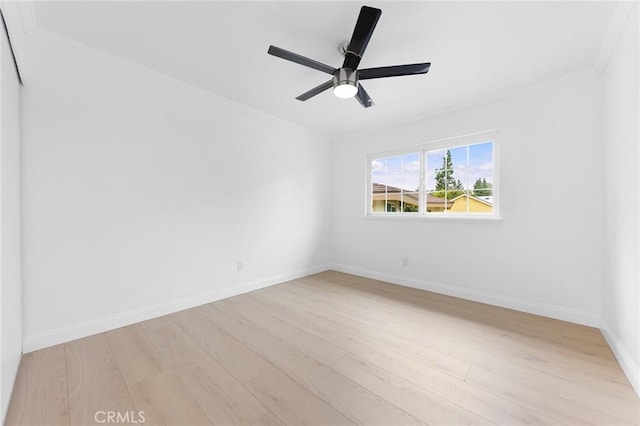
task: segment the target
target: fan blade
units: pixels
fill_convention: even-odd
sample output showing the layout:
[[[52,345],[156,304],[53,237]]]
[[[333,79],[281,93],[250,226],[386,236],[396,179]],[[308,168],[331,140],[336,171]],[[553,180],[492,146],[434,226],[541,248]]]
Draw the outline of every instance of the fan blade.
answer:
[[[356,70],[358,66],[382,12],[380,9],[378,9],[366,6],[362,6],[353,34],[346,53],[343,68],[349,68],[353,70]]]
[[[365,90],[361,84],[358,84],[358,91],[355,97],[360,103],[364,108],[366,108],[371,107],[375,105],[373,101]]]
[[[335,69],[329,66],[319,62],[294,53],[280,48],[275,46],[271,45],[268,50],[268,54],[309,67],[332,75],[335,71]]]
[[[358,71],[358,76],[359,80],[373,79],[380,78],[400,76],[420,74],[424,74],[428,72],[430,68],[431,63],[419,63],[415,64],[394,66],[381,67],[364,69]]]
[[[319,85],[312,89],[296,97],[296,99],[301,101],[305,101],[312,97],[317,95],[322,92],[332,87],[333,87],[333,79]]]

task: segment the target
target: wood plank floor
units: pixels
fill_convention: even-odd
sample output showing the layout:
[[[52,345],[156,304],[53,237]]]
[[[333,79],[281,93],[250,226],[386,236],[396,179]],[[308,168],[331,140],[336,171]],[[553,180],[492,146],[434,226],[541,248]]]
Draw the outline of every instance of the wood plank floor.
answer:
[[[599,331],[582,326],[330,271],[24,355],[5,425],[85,425],[105,423],[110,411],[120,423],[160,425],[349,425],[494,424],[639,425],[640,402]]]

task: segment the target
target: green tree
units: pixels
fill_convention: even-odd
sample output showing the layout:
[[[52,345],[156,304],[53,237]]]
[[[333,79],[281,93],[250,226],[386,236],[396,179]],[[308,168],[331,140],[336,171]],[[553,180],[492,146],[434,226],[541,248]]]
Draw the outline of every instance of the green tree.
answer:
[[[433,195],[440,198],[445,198],[450,200],[464,193],[464,188],[461,182],[454,177],[454,169],[451,154],[449,150],[447,150],[446,154],[443,158],[443,164],[441,168],[437,169],[435,174],[436,186]]]
[[[486,182],[485,178],[480,179],[479,177],[474,184],[473,189],[474,187],[473,194],[475,196],[491,196],[492,194],[492,184],[488,182]]]

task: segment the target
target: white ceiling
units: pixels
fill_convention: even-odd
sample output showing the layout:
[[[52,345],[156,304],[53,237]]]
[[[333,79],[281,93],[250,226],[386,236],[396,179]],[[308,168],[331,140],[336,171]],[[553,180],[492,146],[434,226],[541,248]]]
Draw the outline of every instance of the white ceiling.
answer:
[[[34,8],[37,26],[135,63],[153,69],[177,79],[332,137],[337,137],[392,125],[434,112],[490,97],[500,93],[590,70],[595,67],[617,7],[616,2],[372,2],[366,4],[383,9],[382,16],[361,63],[361,68],[428,61],[432,63],[431,71],[426,75],[373,80],[362,82],[377,106],[364,110],[355,99],[341,100],[328,91],[304,103],[293,98],[329,78],[326,74],[268,55],[267,48],[272,44],[334,66],[343,62],[336,46],[350,38],[361,3],[351,2],[125,2],[36,2]]]

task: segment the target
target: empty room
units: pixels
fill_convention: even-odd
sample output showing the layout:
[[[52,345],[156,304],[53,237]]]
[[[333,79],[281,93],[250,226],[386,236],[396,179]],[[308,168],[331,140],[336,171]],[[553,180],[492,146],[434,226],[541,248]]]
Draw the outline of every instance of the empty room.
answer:
[[[133,425],[548,425],[640,425],[640,10],[638,1],[279,1],[0,1],[3,28],[0,33],[0,421],[7,426],[128,424]]]

